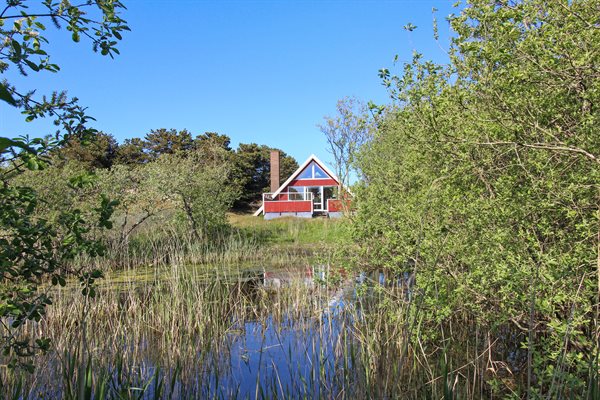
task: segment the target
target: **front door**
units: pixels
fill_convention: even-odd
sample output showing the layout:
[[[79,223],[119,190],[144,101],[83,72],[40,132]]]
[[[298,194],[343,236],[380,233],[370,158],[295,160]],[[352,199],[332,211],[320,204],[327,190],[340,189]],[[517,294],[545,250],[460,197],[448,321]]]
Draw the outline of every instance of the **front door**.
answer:
[[[313,207],[314,211],[322,211],[324,210],[323,203],[323,187],[308,187],[306,188],[307,192],[308,192],[312,193],[313,197]]]

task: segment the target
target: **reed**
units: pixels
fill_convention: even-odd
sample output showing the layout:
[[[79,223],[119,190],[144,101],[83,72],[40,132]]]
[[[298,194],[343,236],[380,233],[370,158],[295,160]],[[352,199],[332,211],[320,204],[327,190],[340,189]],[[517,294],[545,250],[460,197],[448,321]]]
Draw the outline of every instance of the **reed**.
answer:
[[[105,243],[106,253],[104,257],[90,259],[82,256],[76,261],[80,266],[93,264],[104,271],[119,269],[131,269],[146,266],[156,266],[174,263],[195,265],[204,264],[221,264],[260,263],[278,266],[289,265],[308,256],[315,258],[321,255],[330,253],[333,248],[338,248],[348,235],[344,224],[339,221],[320,219],[314,221],[283,218],[278,221],[266,221],[251,216],[231,214],[230,218],[233,224],[212,229],[201,237],[197,238],[190,234],[188,227],[180,221],[158,219],[149,221],[124,241],[115,231],[103,239]]]
[[[209,271],[171,264],[157,269],[154,279],[129,280],[103,285],[87,311],[77,292],[69,287],[57,290],[54,305],[47,316],[38,324],[28,325],[21,333],[26,336],[36,329],[54,338],[53,351],[37,359],[37,368],[33,374],[2,370],[0,394],[5,398],[299,398],[413,398],[476,399],[511,395],[520,397],[523,393],[518,381],[524,375],[508,372],[510,367],[497,360],[507,359],[501,352],[517,350],[520,342],[498,344],[500,336],[493,337],[490,330],[471,331],[477,325],[466,314],[435,324],[439,337],[431,341],[432,323],[422,319],[419,295],[407,299],[406,288],[380,286],[376,284],[345,285],[309,284],[300,278],[276,288],[264,286],[259,277],[250,277],[242,271],[215,268]],[[590,366],[590,388],[578,392],[564,384],[554,390],[580,397],[595,394],[597,375]]]

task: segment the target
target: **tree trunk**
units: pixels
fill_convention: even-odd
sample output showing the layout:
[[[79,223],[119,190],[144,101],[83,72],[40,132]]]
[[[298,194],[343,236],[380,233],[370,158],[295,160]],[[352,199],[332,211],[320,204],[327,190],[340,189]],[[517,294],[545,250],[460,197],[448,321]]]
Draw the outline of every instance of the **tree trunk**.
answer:
[[[196,221],[193,215],[193,213],[191,205],[185,197],[186,196],[182,196],[183,203],[185,212],[187,216],[191,226],[192,234],[196,240],[200,240],[200,236],[198,230]]]

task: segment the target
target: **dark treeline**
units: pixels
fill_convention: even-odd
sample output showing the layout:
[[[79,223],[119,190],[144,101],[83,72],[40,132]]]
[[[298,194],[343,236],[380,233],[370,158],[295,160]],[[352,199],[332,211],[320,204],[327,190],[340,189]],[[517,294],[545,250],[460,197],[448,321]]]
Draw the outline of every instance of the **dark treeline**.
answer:
[[[120,268],[139,265],[149,259],[151,263],[162,262],[172,243],[182,246],[183,253],[202,254],[220,249],[234,232],[226,214],[231,211],[245,211],[259,204],[263,193],[270,188],[270,152],[274,149],[265,145],[241,143],[236,150],[231,148],[229,136],[208,132],[194,137],[188,130],[156,129],[141,138],[128,139],[120,146],[110,134],[99,132],[84,138],[73,135],[45,154],[36,158],[38,168],[24,171],[13,162],[5,161],[3,170],[6,183],[16,187],[27,188],[37,201],[27,211],[29,219],[41,220],[57,229],[50,238],[53,247],[70,234],[61,224],[74,216],[87,225],[78,237],[90,241],[111,252],[104,266]],[[285,180],[299,166],[292,157],[280,150],[280,172]],[[89,250],[81,250],[76,256],[88,256]],[[100,226],[94,226],[99,215],[104,221]],[[16,207],[7,203],[7,212]]]
[[[280,149],[254,143],[240,143],[235,150],[230,145],[231,141],[228,136],[212,132],[206,132],[195,137],[188,130],[162,129],[152,130],[142,138],[128,138],[120,145],[111,134],[100,132],[93,137],[84,141],[77,138],[72,139],[53,151],[52,165],[60,167],[71,161],[78,162],[90,170],[97,169],[110,168],[115,165],[124,165],[133,166],[146,164],[157,160],[163,155],[197,151],[206,146],[215,146],[225,151],[228,155],[228,162],[233,163],[229,184],[239,188],[239,197],[233,202],[233,209],[245,210],[255,206],[261,199],[261,194],[269,189],[270,175],[269,155],[271,150],[278,150],[280,154],[280,176],[284,180],[299,167],[297,161]]]

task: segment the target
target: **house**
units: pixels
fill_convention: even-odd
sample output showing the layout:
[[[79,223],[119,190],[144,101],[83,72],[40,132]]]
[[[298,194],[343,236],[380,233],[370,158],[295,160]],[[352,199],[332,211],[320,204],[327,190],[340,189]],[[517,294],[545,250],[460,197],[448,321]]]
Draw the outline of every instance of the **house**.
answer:
[[[283,184],[279,186],[279,154],[276,150],[271,155],[271,193],[263,193],[263,201],[261,207],[254,213],[255,217],[264,214],[264,219],[270,219],[289,216],[308,218],[321,215],[334,218],[342,216],[342,202],[339,198],[340,181],[330,169],[314,155],[310,156]],[[350,193],[348,189],[344,187],[344,193]]]

